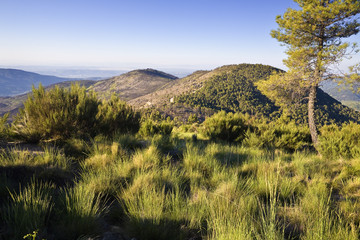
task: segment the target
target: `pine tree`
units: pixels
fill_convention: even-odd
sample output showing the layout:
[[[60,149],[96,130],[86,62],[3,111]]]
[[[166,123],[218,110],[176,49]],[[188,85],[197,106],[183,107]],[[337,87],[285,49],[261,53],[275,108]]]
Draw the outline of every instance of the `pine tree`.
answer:
[[[284,62],[289,69],[287,73],[278,75],[274,75],[269,79],[272,84],[268,84],[268,86],[279,86],[285,79],[288,83],[285,86],[294,86],[301,87],[308,100],[308,121],[312,139],[315,147],[317,147],[318,141],[318,136],[314,114],[316,98],[316,93],[319,86],[320,82],[334,77],[333,67],[341,61],[347,55],[350,44],[342,40],[358,33],[360,29],[360,24],[356,18],[360,11],[360,0],[293,0],[299,5],[298,9],[288,9],[283,16],[277,16],[276,21],[279,27],[271,32],[271,36],[283,43],[287,48],[286,52],[288,57]],[[294,81],[295,85],[288,82]]]

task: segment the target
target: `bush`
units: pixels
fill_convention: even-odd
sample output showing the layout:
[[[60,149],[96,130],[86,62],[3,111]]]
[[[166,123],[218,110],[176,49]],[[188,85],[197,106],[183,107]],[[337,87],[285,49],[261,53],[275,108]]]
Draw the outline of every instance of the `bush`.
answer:
[[[336,158],[341,157],[347,159],[358,157],[360,156],[360,125],[355,123],[350,123],[342,125],[341,127],[334,124],[325,126],[320,129],[319,144],[319,151],[324,157],[331,158]]]
[[[306,126],[296,124],[296,122],[281,118],[274,122],[268,123],[264,121],[260,122],[254,124],[252,131],[248,131],[246,135],[245,145],[253,147],[266,148],[275,148],[284,150],[289,152],[293,152],[298,150],[302,150],[311,146],[311,136],[309,130]]]
[[[168,135],[170,135],[172,131],[174,126],[174,122],[168,118],[165,120],[154,120],[150,118],[148,118],[143,121],[139,130],[139,134],[142,136],[146,137],[149,136],[153,136],[157,134]]]
[[[46,91],[40,83],[38,90],[33,87],[32,93],[24,103],[24,107],[16,117],[13,127],[16,134],[20,137],[31,142],[37,142],[41,140],[56,139],[66,139],[74,135],[82,136],[94,134],[94,126],[96,122],[96,115],[98,111],[98,107],[99,103],[94,92],[87,93],[85,88],[78,85],[72,85],[70,89],[61,88],[57,86],[50,90]]]
[[[120,133],[135,133],[139,130],[140,124],[140,114],[132,109],[131,107],[126,104],[126,102],[122,101],[116,96],[112,95],[111,99],[107,101],[103,101],[99,106],[99,111],[97,117],[100,133],[106,135],[112,135]]]
[[[198,118],[196,114],[190,114],[187,121],[188,124],[198,123],[199,122]]]
[[[7,121],[9,116],[8,112],[7,114],[6,114],[1,117],[0,118],[0,143],[4,138],[4,140],[8,138],[9,134],[9,129]]]
[[[247,124],[245,123],[245,119],[243,115],[239,113],[226,113],[225,111],[221,111],[206,119],[203,124],[202,132],[204,136],[208,137],[213,140],[235,141],[242,142],[245,137],[245,133],[248,128]]]

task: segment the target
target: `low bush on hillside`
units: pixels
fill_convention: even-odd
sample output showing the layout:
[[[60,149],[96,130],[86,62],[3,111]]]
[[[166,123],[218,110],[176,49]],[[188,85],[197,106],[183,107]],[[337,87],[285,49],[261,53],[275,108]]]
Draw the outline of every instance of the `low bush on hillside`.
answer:
[[[226,113],[225,111],[221,111],[206,119],[203,124],[202,134],[207,137],[213,140],[221,140],[230,142],[234,141],[238,142],[242,142],[245,137],[245,134],[248,127],[245,122],[244,115],[237,113]]]
[[[308,127],[301,125],[296,124],[294,121],[283,119],[276,120],[278,121],[268,123],[264,121],[254,124],[252,130],[247,132],[246,137],[244,144],[248,146],[254,147],[265,148],[275,148],[284,150],[289,152],[293,152],[299,150],[303,150],[308,148],[312,145],[310,133]]]
[[[33,88],[32,94],[30,94],[24,104],[24,107],[16,117],[12,125],[12,130],[17,137],[28,142],[38,142],[44,140],[65,140],[73,137],[80,138],[86,138],[93,137],[99,134],[110,136],[126,133],[135,133],[139,130],[140,122],[140,114],[134,110],[124,102],[114,95],[110,100],[99,101],[95,93],[91,91],[87,92],[85,88],[78,85],[72,85],[70,89],[66,89],[57,87],[47,91],[40,84],[38,89]],[[4,128],[6,118],[0,119],[0,138]]]
[[[337,158],[341,157],[347,159],[358,157],[360,156],[360,125],[355,123],[349,123],[343,125],[340,127],[334,124],[322,127],[320,130],[321,133],[319,137],[320,146],[319,147],[319,151],[324,157],[331,158]]]
[[[130,106],[126,104],[126,102],[120,100],[117,96],[113,95],[109,101],[104,100],[99,106],[99,111],[97,115],[97,119],[99,126],[99,130],[101,134],[108,135],[112,135],[122,133],[135,133],[139,130],[140,124],[140,114],[134,110]]]
[[[173,121],[169,118],[165,120],[154,120],[150,118],[148,118],[142,121],[139,131],[139,134],[144,137],[155,136],[153,135],[159,134],[166,135],[170,135],[174,126],[175,125]]]
[[[5,114],[4,116],[0,117],[0,142],[5,139],[8,138],[9,134],[9,127],[7,122],[9,115],[10,114]]]
[[[47,139],[66,139],[73,135],[82,136],[94,134],[94,129],[99,102],[94,92],[87,93],[85,88],[78,85],[72,85],[70,89],[56,87],[46,92],[41,84],[38,89],[33,88],[32,92],[24,103],[24,107],[17,116],[13,124],[13,129],[18,136],[28,141],[35,142]]]

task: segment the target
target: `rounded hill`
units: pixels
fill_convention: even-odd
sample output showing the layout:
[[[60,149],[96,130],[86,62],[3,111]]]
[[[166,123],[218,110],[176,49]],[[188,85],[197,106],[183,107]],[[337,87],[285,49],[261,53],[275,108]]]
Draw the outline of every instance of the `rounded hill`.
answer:
[[[130,100],[147,94],[156,91],[160,87],[178,78],[177,77],[157,70],[151,69],[142,69],[128,72],[119,76],[113,77],[105,80],[99,81],[88,89],[94,90],[99,96],[103,98],[107,98],[111,96],[111,94],[115,93],[120,96],[123,100]]]

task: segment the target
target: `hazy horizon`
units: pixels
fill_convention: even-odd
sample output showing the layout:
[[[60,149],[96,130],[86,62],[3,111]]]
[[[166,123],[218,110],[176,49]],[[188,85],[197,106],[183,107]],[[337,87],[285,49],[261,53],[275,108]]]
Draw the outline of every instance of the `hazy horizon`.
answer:
[[[226,0],[169,1],[161,0],[147,1],[143,0],[125,1],[108,0],[104,1],[95,0],[90,2],[84,0],[72,1],[68,0],[58,1],[39,0],[35,1],[15,0],[17,1],[3,1],[0,10],[0,26],[4,37],[0,39],[0,66],[21,66],[26,69],[51,67],[53,69],[73,68],[124,71],[147,68],[160,69],[210,70],[223,65],[247,63],[254,64],[258,63],[272,66],[286,70],[282,61],[286,56],[284,52],[286,48],[270,36],[270,30],[278,28],[275,19],[277,15],[282,15],[288,7],[297,8],[296,4],[291,0],[265,1],[248,1]],[[360,61],[359,55],[352,60],[343,62],[341,69]],[[360,43],[360,34],[348,40]]]
[[[3,2],[0,11],[0,25],[4,38],[0,39],[0,65],[15,66],[79,66],[103,68],[114,70],[123,69],[127,70],[141,68],[179,68],[204,69],[209,70],[223,65],[245,63],[260,63],[283,68],[282,60],[285,56],[284,50],[277,41],[271,38],[270,31],[276,27],[275,19],[277,15],[282,14],[287,8],[297,6],[290,0],[280,0],[275,3],[267,1],[247,2],[233,0],[217,1],[213,0],[183,1],[166,1],[162,0],[148,1],[141,0],[131,1],[117,1],[113,0],[88,2],[83,0],[75,1],[65,0],[60,2],[41,0],[30,2],[22,0]]]

